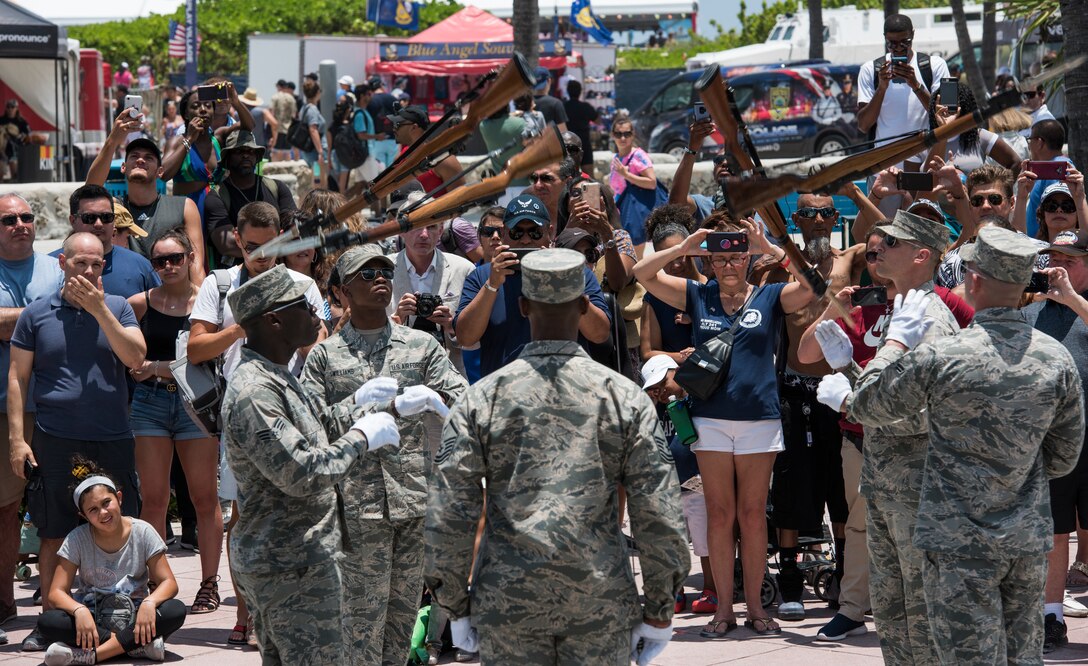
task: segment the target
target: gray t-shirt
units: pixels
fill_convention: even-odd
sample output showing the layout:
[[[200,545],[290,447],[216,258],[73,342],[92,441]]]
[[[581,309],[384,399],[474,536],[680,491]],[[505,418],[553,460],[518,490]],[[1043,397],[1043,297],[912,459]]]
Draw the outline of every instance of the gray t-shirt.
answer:
[[[327,145],[327,140],[325,135],[326,129],[326,122],[324,117],[315,105],[308,103],[303,109],[301,113],[301,119],[304,124],[308,126],[312,126],[316,125],[318,133],[321,138],[321,142],[322,146]]]
[[[78,569],[75,585],[77,591],[73,598],[82,603],[88,603],[80,598],[96,590],[103,592],[112,591],[127,594],[134,600],[140,600],[147,596],[149,575],[147,563],[152,557],[167,550],[164,541],[150,524],[132,517],[132,526],[128,541],[116,553],[107,553],[94,543],[89,523],[80,525],[68,534],[58,552],[60,556],[76,565]]]

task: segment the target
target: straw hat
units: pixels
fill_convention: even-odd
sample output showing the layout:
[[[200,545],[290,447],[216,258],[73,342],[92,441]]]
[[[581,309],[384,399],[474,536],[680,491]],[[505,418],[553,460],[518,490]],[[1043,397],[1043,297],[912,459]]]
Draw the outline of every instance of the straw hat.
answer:
[[[247,87],[240,99],[241,102],[247,106],[254,107],[262,105],[265,102],[259,97],[255,88],[251,87]]]

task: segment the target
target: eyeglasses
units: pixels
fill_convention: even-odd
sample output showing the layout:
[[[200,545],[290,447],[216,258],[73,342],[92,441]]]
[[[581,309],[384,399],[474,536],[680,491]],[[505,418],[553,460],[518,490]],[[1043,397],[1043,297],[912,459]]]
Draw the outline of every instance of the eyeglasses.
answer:
[[[878,252],[870,250],[870,251],[865,252],[864,257],[866,263],[875,263],[879,256]]]
[[[809,219],[814,218],[818,215],[823,218],[833,218],[838,216],[838,211],[832,206],[828,206],[819,208],[813,207],[805,207],[797,209],[796,213],[800,217]]]
[[[715,256],[710,259],[711,265],[716,266],[732,265],[733,266],[741,266],[747,263],[749,259],[748,255],[744,254],[739,254],[735,256]]]
[[[985,195],[976,195],[971,197],[970,202],[970,206],[977,208],[983,206],[984,202],[988,202],[991,206],[1000,206],[1005,200],[1005,196],[997,193],[992,193]]]
[[[478,235],[483,238],[490,238],[496,234],[500,234],[501,236],[502,227],[494,226],[483,226],[478,228]]]
[[[416,123],[411,121],[401,121],[393,124],[394,131],[398,130],[400,127],[410,125],[416,125]]]
[[[540,240],[543,236],[543,229],[537,225],[527,230],[518,227],[510,228],[508,231],[509,238],[512,240],[520,240],[527,232],[531,240]]]
[[[613,138],[620,138],[624,139],[633,137],[634,134],[633,131],[617,131],[613,133]]]
[[[908,48],[912,45],[913,37],[899,40],[890,40],[886,39],[886,45],[889,50],[894,50],[898,48]]]
[[[85,212],[78,215],[82,222],[89,226],[93,226],[100,219],[104,225],[114,223],[116,217],[115,213],[111,212],[103,213]]]
[[[162,255],[150,258],[150,261],[153,267],[158,270],[165,269],[169,263],[170,264],[177,266],[182,264],[186,257],[186,253],[171,253],[173,254]]]
[[[316,313],[316,308],[305,299],[305,296],[290,302],[269,310],[266,314],[280,311],[301,305],[305,305],[308,310],[312,313]]]
[[[1035,91],[1026,91],[1028,92],[1023,92],[1022,95],[1024,99],[1033,99],[1039,94]]]
[[[529,176],[529,180],[534,183],[541,182],[549,183],[557,181],[559,179],[554,175],[547,173],[542,174],[532,174]]]
[[[0,217],[0,224],[7,226],[14,226],[20,222],[27,225],[34,225],[35,217],[33,213],[23,213],[21,214],[11,214]]]
[[[387,281],[391,281],[394,276],[394,268],[362,268],[356,273],[355,277],[358,277],[365,281],[374,281],[379,275]]]
[[[1045,213],[1055,213],[1060,210],[1063,213],[1070,214],[1076,212],[1076,204],[1070,199],[1063,199],[1059,201],[1052,199],[1046,201],[1042,204],[1042,208]]]

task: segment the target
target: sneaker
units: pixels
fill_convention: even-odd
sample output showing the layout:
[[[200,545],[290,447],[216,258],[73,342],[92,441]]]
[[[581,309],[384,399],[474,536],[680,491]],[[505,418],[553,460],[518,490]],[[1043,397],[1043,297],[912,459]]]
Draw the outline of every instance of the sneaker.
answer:
[[[790,621],[800,621],[805,619],[805,611],[803,603],[799,602],[782,602],[778,608],[778,617],[783,620]]]
[[[460,649],[458,649],[455,654],[455,662],[459,663],[463,663],[475,661],[479,659],[479,652],[470,652]]]
[[[1063,601],[1063,614],[1066,616],[1080,618],[1088,617],[1088,608],[1073,598],[1066,590]]]
[[[848,637],[859,636],[867,633],[867,627],[864,622],[857,622],[840,613],[835,615],[824,627],[819,630],[815,640],[831,642],[840,641]]]
[[[126,652],[127,656],[135,658],[144,658],[154,661],[161,662],[165,660],[165,650],[164,639],[161,637],[157,637],[150,643],[140,646],[133,650]]]
[[[46,650],[47,645],[44,638],[36,626],[30,634],[25,637],[21,644],[21,651],[26,652],[40,652]]]
[[[1067,644],[1068,642],[1066,625],[1062,622],[1058,621],[1056,615],[1052,613],[1046,615],[1044,621],[1044,634],[1043,653],[1047,654]]]
[[[194,523],[190,525],[183,525],[181,537],[179,543],[181,549],[199,553],[197,529]]]
[[[692,612],[698,614],[710,614],[715,613],[718,609],[718,599],[714,591],[704,589],[701,596],[692,602]]]
[[[686,607],[686,597],[685,593],[681,592],[676,595],[674,606],[674,613],[680,613],[684,611]]]
[[[50,645],[45,655],[44,660],[45,666],[95,665],[96,661],[96,654],[94,650],[87,650],[80,648],[73,648],[63,643],[58,642]]]
[[[0,645],[5,645],[10,641],[6,633],[3,629],[0,629]]]
[[[42,606],[42,594],[40,586],[34,592],[32,596],[32,604],[35,606]]]

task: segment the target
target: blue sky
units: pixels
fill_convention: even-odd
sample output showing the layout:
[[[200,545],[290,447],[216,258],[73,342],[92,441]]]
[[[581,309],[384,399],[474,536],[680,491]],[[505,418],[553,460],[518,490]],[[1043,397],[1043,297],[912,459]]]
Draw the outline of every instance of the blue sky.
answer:
[[[700,0],[699,4],[698,23],[697,30],[700,35],[711,36],[715,35],[715,30],[709,23],[709,19],[713,19],[722,25],[724,30],[741,27],[737,18],[739,12],[740,0]],[[748,10],[750,13],[759,9],[761,5],[761,0],[747,0],[749,6]]]

